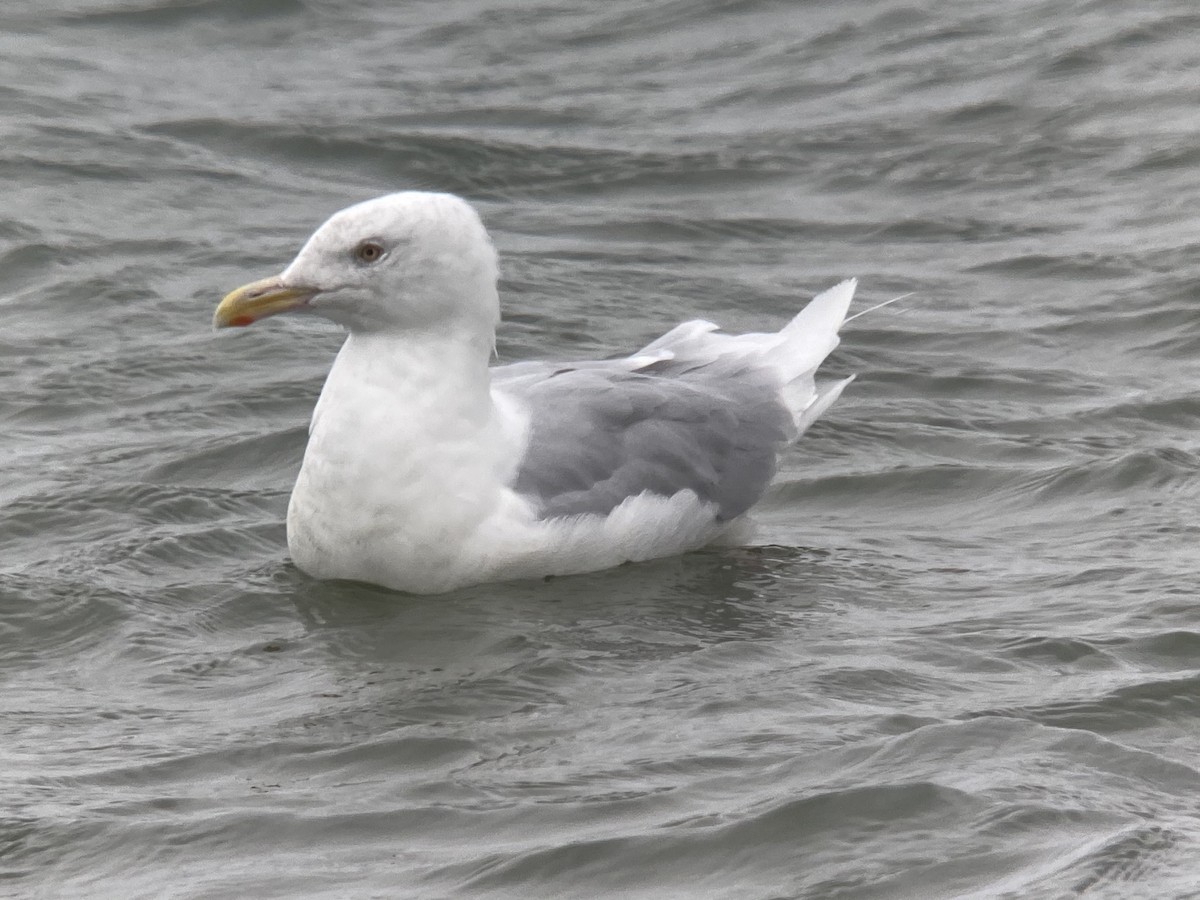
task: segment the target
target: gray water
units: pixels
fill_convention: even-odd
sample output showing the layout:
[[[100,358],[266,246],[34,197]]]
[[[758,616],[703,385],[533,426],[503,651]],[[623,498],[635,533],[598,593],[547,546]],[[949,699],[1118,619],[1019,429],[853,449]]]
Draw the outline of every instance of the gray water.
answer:
[[[1200,13],[1192,0],[1104,0],[566,3],[283,0],[22,0],[0,9],[0,894],[16,897],[574,897],[703,898],[1200,897],[1200,568],[1196,556],[1200,458],[1198,255]],[[761,515],[765,546],[704,552],[587,576],[413,598],[358,584],[313,582],[288,563],[282,520],[311,408],[342,335],[317,323],[273,320],[239,333],[211,333],[211,308],[227,289],[279,270],[326,215],[356,200],[411,186],[460,192],[477,204],[503,255],[501,359],[626,353],[683,318],[704,316],[735,330],[778,326],[815,292],[856,274],[863,305],[912,291],[912,298],[851,323],[827,371],[860,378],[787,459]]]

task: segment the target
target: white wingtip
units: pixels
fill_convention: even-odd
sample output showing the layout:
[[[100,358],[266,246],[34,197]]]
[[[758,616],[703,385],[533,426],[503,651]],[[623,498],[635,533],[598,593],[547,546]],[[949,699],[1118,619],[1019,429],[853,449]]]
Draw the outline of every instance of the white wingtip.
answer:
[[[843,281],[818,295],[785,327],[785,331],[805,331],[811,333],[829,331],[836,333],[845,319],[857,286],[857,278],[852,278]]]
[[[824,359],[839,343],[838,332],[845,318],[857,285],[857,279],[848,279],[821,293],[808,303],[778,334],[783,339],[772,352],[772,362],[778,365],[786,383],[806,376],[811,377]]]

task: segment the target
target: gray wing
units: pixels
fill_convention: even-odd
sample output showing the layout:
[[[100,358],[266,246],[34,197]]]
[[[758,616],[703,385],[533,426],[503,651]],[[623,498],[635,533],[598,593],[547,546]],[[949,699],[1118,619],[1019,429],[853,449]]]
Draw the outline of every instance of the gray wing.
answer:
[[[526,363],[493,369],[493,386],[524,404],[530,415],[530,440],[512,487],[537,506],[542,518],[609,512],[626,499],[645,492],[668,497],[688,488],[716,505],[718,520],[729,520],[745,512],[760,497],[776,471],[777,454],[794,433],[794,423],[779,394],[779,387],[766,372],[748,367],[687,367],[667,360],[651,363],[633,371],[628,360],[574,364]]]

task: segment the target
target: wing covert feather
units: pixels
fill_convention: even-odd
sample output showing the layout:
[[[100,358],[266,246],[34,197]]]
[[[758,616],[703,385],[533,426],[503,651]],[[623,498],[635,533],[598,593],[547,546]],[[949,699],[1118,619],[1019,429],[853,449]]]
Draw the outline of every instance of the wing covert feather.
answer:
[[[545,365],[541,372],[500,373],[495,386],[521,402],[531,416],[528,446],[512,486],[537,506],[543,518],[609,512],[628,498],[645,492],[668,497],[686,489],[716,506],[718,520],[729,520],[745,512],[761,496],[775,473],[777,454],[794,432],[792,420],[769,373],[747,368],[737,373],[671,372],[670,367],[654,365],[635,371],[615,360],[611,366]]]

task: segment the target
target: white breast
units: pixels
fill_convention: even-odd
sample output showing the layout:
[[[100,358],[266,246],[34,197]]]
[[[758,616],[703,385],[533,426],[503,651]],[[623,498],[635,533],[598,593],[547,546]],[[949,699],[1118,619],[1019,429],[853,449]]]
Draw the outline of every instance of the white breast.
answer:
[[[481,384],[469,363],[446,359],[447,347],[383,345],[352,335],[339,354],[315,410],[309,442],[288,510],[288,543],[294,563],[313,577],[367,580],[410,591],[443,590],[465,580],[479,562],[464,558],[474,533],[512,500],[501,474],[514,455],[509,438],[500,427],[488,392],[486,366]]]

